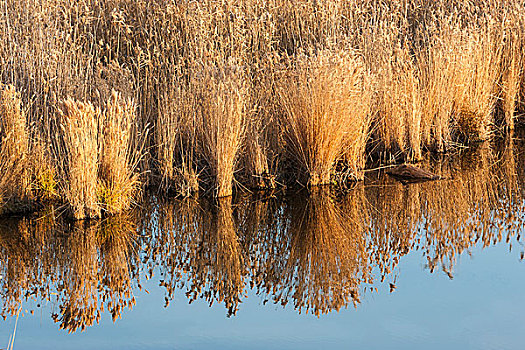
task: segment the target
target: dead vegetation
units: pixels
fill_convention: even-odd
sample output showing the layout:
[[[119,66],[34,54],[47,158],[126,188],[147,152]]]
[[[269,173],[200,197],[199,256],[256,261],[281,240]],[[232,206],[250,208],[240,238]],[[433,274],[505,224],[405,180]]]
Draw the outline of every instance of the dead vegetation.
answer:
[[[297,59],[292,69],[279,83],[278,92],[283,110],[282,124],[289,156],[296,169],[295,178],[312,186],[330,184],[336,163],[344,159],[356,179],[361,178],[360,170],[364,169],[365,157],[365,149],[370,121],[370,112],[371,90],[367,84],[369,80],[366,74],[363,62],[353,51],[346,52],[342,51],[335,54],[331,52],[321,52],[309,56],[303,55]]]
[[[31,175],[29,172],[29,134],[26,117],[21,105],[20,95],[15,91],[14,86],[5,86],[0,92],[0,201],[0,213],[24,212],[31,208],[32,196],[30,188]]]
[[[2,0],[0,19],[0,81],[6,94],[16,95],[16,104],[3,96],[1,154],[5,185],[0,184],[4,212],[17,211],[16,206],[31,208],[30,202],[56,198],[68,204],[73,217],[93,217],[125,211],[132,206],[145,186],[156,185],[160,192],[189,197],[202,189],[216,197],[231,196],[238,187],[270,189],[282,184],[312,186],[360,179],[367,159],[421,161],[425,152],[446,152],[458,145],[486,140],[503,128],[512,129],[524,109],[525,81],[523,71],[525,12],[521,2],[464,1],[316,0],[154,1],[97,0],[72,4],[59,0]],[[8,144],[24,143],[15,153]],[[25,120],[23,126],[17,127],[10,120]]]

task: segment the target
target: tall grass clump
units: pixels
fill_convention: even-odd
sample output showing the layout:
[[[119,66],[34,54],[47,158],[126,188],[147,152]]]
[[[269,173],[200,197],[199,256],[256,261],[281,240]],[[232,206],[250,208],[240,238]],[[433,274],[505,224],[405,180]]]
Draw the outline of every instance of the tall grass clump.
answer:
[[[422,117],[420,83],[417,76],[415,64],[409,48],[398,37],[397,31],[387,27],[369,32],[370,38],[364,39],[364,49],[367,65],[371,67],[374,74],[376,95],[374,108],[375,112],[372,128],[372,141],[377,151],[389,154],[394,158],[400,157],[415,160],[420,159],[422,155],[421,144],[421,121]]]
[[[261,123],[259,118],[253,118],[255,119],[252,123],[248,124],[248,128],[245,146],[244,158],[243,160],[245,177],[244,181],[249,188],[260,189],[271,189],[277,187],[276,177],[274,171],[278,165],[273,161],[276,159],[270,147],[265,128],[266,126]]]
[[[468,33],[464,38],[463,45],[458,48],[460,69],[458,81],[459,93],[457,101],[458,108],[455,112],[453,125],[460,139],[468,141],[475,141],[486,140],[490,135],[492,126],[494,122],[493,114],[497,100],[497,93],[496,86],[499,78],[500,54],[500,48],[493,33],[488,29],[480,33]]]
[[[31,208],[32,196],[30,188],[31,183],[29,164],[29,150],[30,142],[26,116],[22,108],[20,95],[16,92],[14,86],[4,86],[0,92],[0,201],[0,213],[16,212],[25,211]]]
[[[233,194],[234,173],[237,169],[239,157],[246,133],[246,126],[245,122],[249,108],[247,104],[247,84],[246,79],[240,67],[233,66],[223,70],[212,67],[203,67],[202,76],[194,81],[192,88],[198,100],[198,108],[195,118],[195,127],[198,143],[198,152],[206,164],[213,183],[214,192],[217,197],[227,197]]]
[[[370,96],[365,85],[366,74],[362,59],[352,50],[335,52],[321,51],[315,54],[297,56],[292,64],[293,68],[286,71],[278,83],[278,92],[282,113],[282,129],[285,139],[288,157],[293,164],[297,181],[311,186],[329,184],[337,162],[345,159],[355,178],[360,178],[359,170],[364,166],[365,156],[364,151],[366,143],[370,117],[369,110]]]
[[[100,178],[99,189],[99,197],[105,212],[109,214],[115,214],[129,209],[141,190],[141,181],[138,165],[145,152],[145,139],[148,130],[143,130],[141,135],[137,129],[136,104],[130,99],[123,99],[120,93],[113,90],[106,108],[101,125],[102,131],[99,174]]]
[[[493,123],[492,114],[496,101],[496,85],[499,71],[498,56],[487,56],[487,63],[483,58],[483,54],[476,51],[486,49],[491,45],[496,45],[487,33],[479,34],[479,38],[483,37],[483,41],[473,42],[470,37],[468,30],[459,28],[452,24],[441,30],[436,29],[436,33],[427,39],[426,45],[417,48],[415,58],[417,67],[415,72],[420,83],[421,107],[422,116],[421,123],[421,146],[432,151],[444,152],[450,149],[455,143],[482,140],[488,138],[489,126]],[[476,95],[477,103],[471,100]]]
[[[267,77],[263,77],[253,85],[250,92],[251,100],[254,110],[246,122],[247,128],[244,148],[241,160],[241,174],[239,177],[243,184],[250,188],[260,190],[275,189],[279,183],[278,178],[281,162],[281,156],[283,152],[283,139],[279,125],[279,103],[275,96],[275,84],[273,75]]]
[[[160,104],[155,130],[155,140],[157,147],[157,156],[158,170],[160,177],[160,190],[179,196],[188,197],[197,192],[199,188],[198,178],[195,163],[195,118],[196,108],[194,96],[189,92],[187,87],[182,84],[165,93]]]
[[[456,104],[455,99],[457,88],[458,64],[455,58],[458,45],[457,36],[453,33],[441,33],[432,37],[430,45],[418,50],[416,57],[421,93],[421,141],[423,146],[433,151],[444,152],[450,148],[452,137],[451,122]]]
[[[101,111],[90,103],[81,102],[69,98],[64,101],[60,114],[60,121],[61,142],[57,147],[57,158],[63,162],[59,164],[61,175],[61,190],[70,209],[72,215],[75,219],[96,218],[101,216],[101,205],[99,201],[98,190],[99,152],[101,142],[100,127]]]

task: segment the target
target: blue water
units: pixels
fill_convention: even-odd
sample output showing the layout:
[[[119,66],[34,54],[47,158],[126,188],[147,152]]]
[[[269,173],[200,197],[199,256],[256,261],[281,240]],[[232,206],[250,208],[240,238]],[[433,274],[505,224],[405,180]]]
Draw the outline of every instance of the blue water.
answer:
[[[378,292],[366,292],[359,305],[317,317],[310,314],[298,314],[291,306],[283,307],[268,303],[263,306],[261,298],[251,293],[244,299],[236,316],[227,317],[224,307],[218,303],[210,308],[206,302],[199,300],[189,305],[183,293],[178,294],[168,307],[164,308],[164,293],[154,278],[144,286],[150,293],[136,291],[137,305],[114,324],[106,311],[99,324],[73,334],[58,329],[49,316],[53,304],[44,305],[32,315],[27,314],[19,318],[14,349],[259,349],[522,349],[525,330],[525,263],[519,258],[520,246],[509,253],[508,244],[500,243],[485,249],[474,248],[471,255],[463,254],[455,266],[453,279],[441,271],[430,273],[420,252],[413,251],[403,258],[398,267],[396,289],[390,294],[388,281],[378,285]],[[16,320],[9,319],[1,323],[0,340],[6,347]]]

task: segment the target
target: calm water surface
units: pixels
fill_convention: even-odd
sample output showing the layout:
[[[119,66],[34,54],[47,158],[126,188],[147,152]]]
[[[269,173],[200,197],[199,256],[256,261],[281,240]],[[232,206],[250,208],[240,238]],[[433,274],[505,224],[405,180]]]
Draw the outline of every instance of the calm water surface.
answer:
[[[421,165],[446,177],[443,181],[404,185],[378,172],[369,172],[365,182],[337,195],[326,190],[260,196],[244,195],[214,204],[204,200],[179,201],[150,198],[139,212],[98,222],[65,222],[57,209],[47,208],[33,217],[0,219],[0,302],[3,319],[0,323],[0,348],[6,348],[16,329],[14,349],[352,349],[522,349],[525,330],[525,270],[523,237],[525,173],[522,137],[517,136],[499,144],[487,144],[446,159],[428,160]]]

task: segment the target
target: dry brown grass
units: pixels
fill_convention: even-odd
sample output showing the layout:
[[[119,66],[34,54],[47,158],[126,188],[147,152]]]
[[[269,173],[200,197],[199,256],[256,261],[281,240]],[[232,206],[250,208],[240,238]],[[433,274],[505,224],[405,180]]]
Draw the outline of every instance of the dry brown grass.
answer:
[[[237,163],[246,133],[246,127],[245,120],[249,112],[247,104],[247,89],[246,82],[240,67],[230,67],[225,70],[218,70],[212,67],[204,67],[201,78],[194,82],[194,92],[197,97],[200,108],[198,108],[195,123],[196,134],[198,142],[198,151],[205,161],[215,184],[213,187],[217,197],[226,197],[233,195],[233,188],[234,174],[237,169]]]
[[[195,141],[196,132],[194,127],[195,111],[196,106],[194,97],[184,86],[179,86],[166,93],[161,102],[159,109],[159,114],[156,123],[155,134],[157,149],[157,158],[159,170],[161,189],[168,192],[172,192],[183,197],[188,197],[197,192],[199,188],[197,172],[194,163]],[[172,103],[175,99],[178,103]]]
[[[21,105],[21,100],[19,95],[15,90],[13,86],[5,86],[0,93],[0,171],[1,175],[0,184],[0,214],[3,213],[25,211],[31,208],[32,197],[30,189],[31,183],[31,176],[29,166],[29,132],[26,117]]]
[[[421,120],[421,141],[424,146],[432,150],[439,152],[446,152],[450,147],[453,132],[451,122],[455,107],[456,79],[458,66],[455,59],[458,43],[457,34],[448,32],[441,35],[442,41],[435,37],[432,38],[432,42],[428,48],[420,50],[417,54],[418,66],[418,73],[420,78],[421,94],[421,115],[424,116]]]
[[[421,126],[422,119],[420,82],[417,75],[417,69],[409,48],[399,37],[399,29],[383,22],[379,28],[373,28],[364,34],[363,45],[365,58],[367,65],[372,71],[375,81],[374,118],[372,126],[372,142],[377,143],[377,151],[382,153],[386,152],[394,158],[401,156],[414,160],[420,159],[422,155]]]
[[[486,140],[489,136],[494,120],[493,114],[497,99],[496,85],[499,79],[500,55],[500,47],[495,40],[499,39],[488,30],[481,33],[468,33],[463,40],[463,45],[458,48],[459,72],[457,84],[459,89],[456,102],[457,106],[453,124],[461,138],[468,140]]]
[[[99,152],[101,144],[100,121],[102,112],[91,104],[68,99],[64,103],[60,116],[60,128],[62,140],[62,144],[58,146],[58,157],[64,162],[60,165],[61,177],[61,190],[70,208],[74,218],[79,219],[101,217],[101,204],[99,200],[98,184],[99,160]]]
[[[297,180],[311,186],[329,184],[337,162],[345,158],[355,177],[360,178],[359,170],[363,168],[365,156],[364,154],[370,117],[370,97],[367,93],[366,79],[362,59],[353,51],[333,53],[325,50],[316,54],[302,55],[296,58],[292,71],[287,72],[279,83],[278,92],[283,112],[282,124],[289,156],[297,168]]]
[[[246,142],[240,160],[241,166],[239,179],[247,187],[260,190],[277,188],[278,184],[277,178],[283,151],[283,138],[280,132],[279,123],[279,103],[275,96],[274,91],[275,83],[272,76],[261,78],[264,80],[258,82],[252,86],[250,94],[252,103],[254,110],[247,122]]]
[[[74,218],[79,219],[100,217],[103,213],[111,215],[130,209],[141,190],[141,180],[139,170],[139,163],[144,156],[147,130],[137,130],[136,106],[131,99],[125,100],[114,90],[103,111],[91,104],[69,99],[64,101],[59,120],[61,139],[55,142],[57,160],[63,162],[58,164],[61,190]]]
[[[417,1],[367,0],[363,1],[263,0],[146,1],[102,0],[72,4],[62,0],[20,1],[1,0],[0,24],[0,83],[13,85],[24,104],[29,132],[45,163],[45,169],[39,169],[36,162],[30,171],[38,197],[51,197],[61,172],[55,165],[69,163],[64,153],[48,151],[50,146],[63,143],[56,136],[63,134],[55,116],[67,98],[92,105],[95,110],[104,110],[114,88],[122,94],[122,101],[135,100],[134,126],[141,132],[151,125],[153,132],[144,136],[145,155],[138,161],[123,153],[117,156],[120,169],[128,168],[128,175],[110,170],[112,180],[104,179],[111,195],[104,195],[107,213],[129,207],[130,199],[114,200],[115,193],[127,192],[123,197],[130,198],[132,190],[123,188],[123,177],[133,183],[130,173],[140,173],[141,183],[160,184],[161,190],[187,196],[202,188],[220,197],[232,194],[236,180],[248,187],[271,188],[284,178],[312,185],[330,183],[335,168],[359,180],[366,156],[390,159],[420,160],[425,151],[448,151],[457,144],[488,139],[501,124],[513,128],[516,109],[524,110],[525,82],[522,70],[525,30],[523,5],[518,0],[465,2],[457,0]],[[134,135],[129,144],[137,144]]]
[[[102,139],[100,153],[100,164],[99,175],[101,180],[99,184],[99,197],[103,205],[103,209],[109,214],[115,214],[129,209],[139,194],[141,189],[140,177],[138,166],[145,153],[145,138],[147,134],[146,129],[139,133],[137,129],[138,125],[135,104],[131,99],[124,100],[118,92],[113,91],[105,111],[102,127]]]

